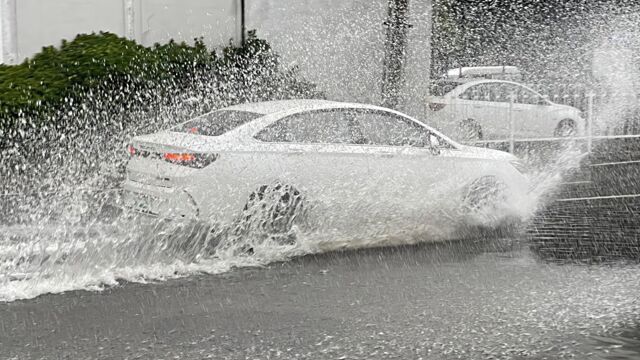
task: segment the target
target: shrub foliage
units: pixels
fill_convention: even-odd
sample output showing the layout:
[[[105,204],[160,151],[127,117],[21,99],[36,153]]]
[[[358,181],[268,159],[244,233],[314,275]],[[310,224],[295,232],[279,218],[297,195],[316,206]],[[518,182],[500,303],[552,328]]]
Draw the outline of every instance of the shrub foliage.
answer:
[[[23,128],[62,127],[68,126],[69,119],[62,122],[57,114],[66,113],[79,103],[91,102],[89,98],[98,96],[109,99],[112,105],[132,109],[147,108],[162,98],[170,98],[203,88],[214,98],[211,103],[219,106],[240,102],[299,97],[322,97],[313,84],[300,80],[295,69],[282,69],[277,56],[266,41],[258,38],[252,30],[244,46],[236,47],[230,44],[219,53],[210,51],[200,39],[196,39],[194,45],[172,42],[167,44],[144,47],[131,40],[110,33],[88,34],[79,35],[72,41],[63,41],[61,47],[46,47],[39,53],[21,64],[12,66],[0,65],[0,134],[6,141],[6,135]]]

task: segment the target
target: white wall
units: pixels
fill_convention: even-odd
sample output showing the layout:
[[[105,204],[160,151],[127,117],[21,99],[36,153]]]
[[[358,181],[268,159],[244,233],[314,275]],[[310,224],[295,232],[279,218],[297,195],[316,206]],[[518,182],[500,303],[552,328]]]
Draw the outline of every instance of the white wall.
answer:
[[[239,0],[0,0],[1,19],[14,21],[13,26],[7,26],[3,20],[2,45],[4,55],[0,60],[7,63],[17,63],[39,51],[44,46],[59,45],[62,39],[72,40],[79,33],[107,31],[132,38],[145,45],[151,45],[157,42],[165,42],[170,39],[190,41],[201,36],[210,47],[219,47],[228,43],[232,38],[237,40],[240,34],[239,13]],[[16,32],[13,41],[7,41],[12,32]],[[13,7],[16,15],[10,16],[8,12]]]
[[[3,32],[4,24],[4,19],[3,0],[0,0],[0,64],[4,63],[4,44],[3,46],[4,40],[4,30]]]
[[[93,31],[107,31],[122,35],[124,34],[124,17],[123,1],[115,0],[58,0],[54,1],[46,0],[17,0],[16,12],[17,14],[18,58],[28,57],[37,52],[44,46],[60,44],[61,39],[71,39],[80,33],[89,33]]]
[[[231,39],[238,40],[240,36],[239,5],[239,0],[139,0],[139,19],[136,23],[141,25],[136,30],[136,37],[143,45],[150,45],[157,42],[165,42],[170,39],[190,41],[196,38],[203,37],[206,43],[212,47],[217,47],[228,44]]]
[[[3,16],[3,12],[2,5],[0,2],[0,64],[4,63],[4,47],[3,42],[4,44],[3,27],[3,21],[4,23]]]
[[[281,55],[284,65],[298,65],[303,75],[328,93],[331,99],[379,104],[381,100],[381,87],[383,67],[385,31],[383,23],[386,19],[388,0],[247,0],[247,29],[257,29],[259,37],[267,39]],[[431,0],[411,0],[409,5],[410,15],[409,21],[413,26],[409,31],[409,45],[407,51],[405,102],[400,108],[416,116],[422,116],[428,88],[430,61]]]
[[[13,63],[17,61],[16,56],[17,51],[16,46],[17,46],[16,17],[16,0],[0,0],[0,63],[6,62],[9,63]]]
[[[380,104],[384,51],[385,28],[382,23],[386,20],[388,0],[247,0],[247,29],[257,29],[259,37],[267,39],[281,55],[285,66],[298,65],[303,75],[316,84],[332,99]],[[217,47],[227,44],[231,38],[238,39],[240,34],[239,7],[240,0],[0,0],[0,4],[11,3],[17,4],[17,56],[18,62],[40,50],[42,46],[59,44],[62,39],[72,39],[76,34],[104,30],[131,37],[146,46],[171,39],[188,40],[202,36],[210,47]],[[430,56],[431,0],[410,0],[410,21],[413,26],[409,31],[404,96],[406,102],[400,107],[412,115],[422,116],[429,79]],[[6,40],[8,31],[3,31]],[[12,62],[5,57],[4,62]]]

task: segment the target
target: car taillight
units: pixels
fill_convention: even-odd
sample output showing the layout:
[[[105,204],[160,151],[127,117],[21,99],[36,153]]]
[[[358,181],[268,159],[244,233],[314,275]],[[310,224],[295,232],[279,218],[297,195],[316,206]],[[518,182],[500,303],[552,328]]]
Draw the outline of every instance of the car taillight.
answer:
[[[195,161],[196,157],[195,154],[189,153],[167,153],[163,154],[164,161],[165,160],[169,162],[177,163],[190,162]]]
[[[214,154],[184,153],[162,153],[162,159],[168,162],[178,165],[186,166],[194,168],[203,168],[214,162],[218,156]]]
[[[431,102],[433,103],[429,103],[429,108],[433,111],[438,111],[443,109],[446,105],[447,104],[441,103],[435,103]]]
[[[157,159],[161,159],[173,164],[195,168],[203,168],[214,162],[218,158],[217,154],[187,153],[159,153],[135,148],[132,144],[127,146],[127,151],[130,157],[137,157]]]

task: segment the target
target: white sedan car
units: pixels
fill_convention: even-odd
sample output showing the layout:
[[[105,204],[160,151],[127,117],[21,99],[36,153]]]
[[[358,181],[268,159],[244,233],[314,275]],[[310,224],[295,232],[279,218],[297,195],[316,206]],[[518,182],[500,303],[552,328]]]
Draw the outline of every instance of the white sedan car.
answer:
[[[159,217],[192,219],[216,229],[231,229],[236,235],[254,232],[289,234],[293,231],[326,239],[364,241],[370,245],[393,238],[400,238],[410,242],[448,239],[461,236],[465,224],[473,223],[478,211],[490,206],[489,218],[495,224],[515,214],[504,203],[521,205],[529,187],[517,158],[508,153],[460,145],[423,123],[396,111],[375,106],[318,100],[288,100],[237,105],[212,112],[181,124],[167,131],[135,137],[129,147],[130,159],[124,184],[126,205],[136,211]]]
[[[585,122],[578,109],[570,106],[553,103],[540,94],[528,87],[515,82],[500,80],[489,80],[485,79],[459,83],[442,82],[432,90],[436,93],[429,100],[428,104],[430,119],[433,119],[433,126],[460,141],[489,140],[506,140],[511,138],[512,134],[515,139],[530,139],[575,136],[584,134]]]

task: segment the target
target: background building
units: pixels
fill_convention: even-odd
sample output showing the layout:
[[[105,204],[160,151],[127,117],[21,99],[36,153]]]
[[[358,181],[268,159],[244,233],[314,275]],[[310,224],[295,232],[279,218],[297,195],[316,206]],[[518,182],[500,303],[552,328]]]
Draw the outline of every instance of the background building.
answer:
[[[302,75],[315,83],[332,99],[380,104],[385,54],[385,22],[388,16],[389,0],[245,0],[247,29],[257,29],[258,36],[269,41],[280,55],[284,66],[298,66]],[[241,38],[241,0],[0,0],[1,27],[0,62],[11,64],[19,63],[45,46],[60,44],[62,39],[71,39],[80,33],[107,31],[131,38],[146,46],[158,42],[190,40],[201,36],[211,48],[218,48]],[[429,82],[431,19],[431,0],[409,1],[407,44],[405,58],[404,85],[401,91],[402,103],[397,106],[417,116],[422,112]]]
[[[106,31],[131,38],[144,45],[149,45],[174,39],[178,41],[202,37],[209,46],[217,46],[227,43],[232,39],[239,39],[240,33],[239,13],[240,9],[239,0],[50,0],[0,0],[0,10],[2,25],[2,43],[0,43],[0,61],[9,64],[17,63],[39,51],[43,46],[58,45],[62,39],[73,39],[77,34]]]

